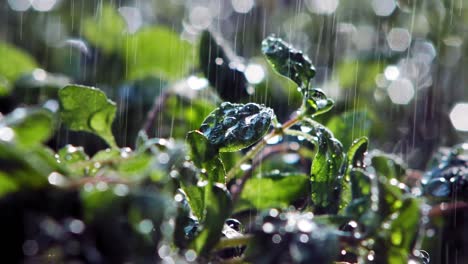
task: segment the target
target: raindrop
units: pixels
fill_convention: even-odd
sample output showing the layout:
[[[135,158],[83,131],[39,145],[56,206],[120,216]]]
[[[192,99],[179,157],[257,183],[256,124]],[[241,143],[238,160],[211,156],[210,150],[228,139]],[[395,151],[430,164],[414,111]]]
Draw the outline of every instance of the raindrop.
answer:
[[[411,42],[411,36],[408,30],[404,28],[392,28],[388,34],[387,37],[387,41],[390,48],[394,51],[396,51],[401,52],[406,50],[409,46]]]
[[[301,232],[308,233],[312,232],[314,230],[315,226],[312,222],[305,219],[300,219],[297,224],[297,227]]]
[[[124,19],[127,25],[127,29],[129,33],[133,34],[134,33],[142,26],[143,22],[140,10],[138,8],[123,6],[125,7],[120,7],[118,10],[121,15]]]
[[[53,185],[59,186],[63,186],[65,184],[66,180],[64,176],[59,173],[56,172],[52,172],[48,177],[48,182]]]
[[[114,194],[118,196],[122,196],[120,197],[126,196],[129,192],[129,187],[128,189],[127,185],[123,184],[117,184],[114,188]]]
[[[372,7],[377,16],[389,16],[393,13],[396,8],[396,5],[395,0],[372,0]]]
[[[15,11],[23,12],[28,10],[31,6],[31,4],[30,0],[8,0],[8,2],[10,6],[10,8],[14,10]]]
[[[208,87],[208,80],[205,78],[201,78],[191,75],[193,76],[188,77],[187,80],[187,84],[191,89],[196,90],[201,90]]]
[[[14,136],[14,130],[9,127],[0,127],[0,140],[8,142],[13,140]]]
[[[305,243],[307,243],[309,240],[309,236],[305,234],[301,234],[299,238],[300,242]]]
[[[394,65],[390,65],[386,67],[384,71],[384,75],[387,80],[393,81],[399,78],[400,72],[398,67]]]
[[[276,135],[272,137],[267,140],[267,144],[275,144],[279,143],[282,139],[283,138],[279,135]]]
[[[197,256],[195,251],[193,250],[187,250],[184,255],[186,260],[190,262],[191,262],[195,261]]]
[[[152,221],[148,219],[145,219],[139,222],[141,223],[138,224],[138,228],[140,232],[144,234],[148,234],[152,231],[154,226]]]
[[[54,6],[56,4],[56,0],[31,0],[31,4],[33,8],[37,11],[44,12],[50,11]]]
[[[234,10],[235,11],[239,13],[247,13],[253,8],[254,4],[254,0],[232,0],[232,6]]]
[[[388,94],[391,100],[394,104],[407,104],[411,101],[415,94],[414,87],[411,81],[405,78],[404,79],[400,79],[393,81],[387,89]]]
[[[39,248],[38,243],[34,240],[27,240],[23,243],[22,247],[24,255],[29,256],[33,256],[37,254],[39,250]]]
[[[280,235],[278,234],[276,234],[272,236],[272,241],[273,243],[278,244],[280,243],[282,239]]]
[[[161,258],[164,258],[170,256],[170,251],[171,253],[170,247],[166,245],[161,246],[158,250],[158,253]]]
[[[89,55],[89,49],[87,45],[83,40],[79,39],[68,39],[63,42],[62,46],[68,46],[77,50],[83,54],[84,55]]]
[[[210,11],[207,7],[199,6],[195,6],[191,11],[189,15],[189,20],[192,25],[198,29],[201,30],[208,28],[212,22],[212,16]]]
[[[331,14],[335,12],[339,4],[339,0],[329,0],[325,1],[321,0],[308,0],[305,2],[309,10],[314,13],[321,14]]]
[[[250,64],[246,67],[245,71],[245,75],[247,79],[248,82],[252,84],[257,84],[261,82],[262,82],[265,77],[265,72],[262,66],[257,64]]]
[[[170,156],[166,153],[162,152],[164,153],[160,153],[157,157],[157,158],[159,162],[159,163],[163,164],[167,164],[169,162],[170,158]]]
[[[246,171],[250,169],[251,169],[252,165],[251,167],[251,164],[247,164],[245,163],[241,165],[240,168],[241,170]]]
[[[300,155],[296,153],[289,153],[284,155],[283,154],[282,158],[285,163],[292,164],[297,163],[300,159]]]
[[[99,181],[96,185],[96,189],[99,191],[106,191],[108,189],[108,185],[107,183],[103,181]]]
[[[70,231],[71,232],[76,234],[80,234],[84,231],[85,227],[84,223],[81,221],[77,219],[75,219],[71,221],[70,222],[68,226]]]
[[[264,223],[262,226],[262,230],[266,233],[272,233],[274,230],[274,225],[272,223],[268,222]]]
[[[455,129],[461,131],[467,132],[468,130],[468,122],[466,116],[468,112],[468,102],[461,102],[456,104],[450,112],[449,116],[452,124]],[[0,139],[1,137],[1,132],[0,134]]]

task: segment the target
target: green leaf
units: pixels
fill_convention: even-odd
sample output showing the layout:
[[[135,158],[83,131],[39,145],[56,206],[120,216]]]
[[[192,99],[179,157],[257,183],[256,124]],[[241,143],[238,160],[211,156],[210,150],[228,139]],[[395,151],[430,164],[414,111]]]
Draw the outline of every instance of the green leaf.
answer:
[[[147,76],[155,75],[164,79],[174,80],[183,76],[193,67],[195,61],[195,51],[190,43],[183,40],[174,32],[164,27],[152,27],[143,29],[130,37],[126,43],[125,47],[121,51],[121,56],[125,59],[128,69],[128,77],[131,79],[141,78]]]
[[[348,151],[346,156],[348,164],[348,168],[361,167],[365,166],[364,165],[364,156],[367,151],[368,147],[368,138],[364,137],[362,137],[353,141],[353,142]]]
[[[334,136],[342,142],[345,149],[348,149],[352,144],[354,140],[359,137],[365,137],[369,136],[372,125],[372,122],[369,115],[366,111],[349,111],[333,117],[327,122],[326,127],[330,129],[333,132]]]
[[[0,129],[3,127],[10,127],[14,132],[14,141],[19,145],[23,147],[32,147],[44,142],[50,138],[54,132],[55,124],[54,118],[51,112],[45,109],[39,108],[18,108],[1,120],[0,125]]]
[[[402,181],[404,176],[406,175],[406,171],[407,167],[399,157],[392,155],[383,153],[381,152],[375,151],[371,153],[371,162],[372,166],[375,170],[377,175],[382,176],[388,179],[397,179],[398,181]]]
[[[8,94],[10,91],[10,85],[14,83],[22,74],[30,72],[38,67],[37,63],[33,57],[21,50],[9,44],[4,42],[0,42],[0,56],[1,60],[0,67],[0,96]]]
[[[119,14],[114,6],[105,4],[106,5],[99,5],[95,16],[85,18],[82,23],[83,34],[89,42],[103,50],[108,55],[116,52],[120,50],[125,36],[125,31],[126,27],[124,19]]]
[[[77,85],[69,85],[59,90],[59,98],[61,107],[60,112],[62,121],[72,130],[92,132],[101,137],[112,147],[117,147],[114,137],[111,130],[112,123],[114,120],[116,111],[116,107],[115,103],[108,99],[102,91],[96,88]]]
[[[341,170],[344,159],[344,155],[341,143],[333,137],[330,131],[322,126],[317,126],[312,130],[314,135],[318,138],[317,151],[312,163],[311,174],[311,186],[312,200],[317,211],[318,212],[332,212],[336,213],[339,207],[339,197],[342,186],[343,174]]]
[[[204,74],[223,100],[233,102],[250,95],[247,90],[248,86],[248,83],[244,73],[239,66],[241,65],[240,60],[222,39],[218,36],[215,37],[210,31],[204,31],[201,36],[200,45],[200,66]]]
[[[354,140],[346,155],[346,165],[344,177],[342,184],[342,191],[340,199],[340,209],[344,209],[348,204],[351,200],[352,197],[350,183],[350,175],[351,171],[355,168],[360,168],[364,167],[364,158],[367,151],[368,143],[368,139],[365,137],[361,137],[361,138]]]
[[[205,203],[206,217],[203,223],[203,229],[201,232],[193,242],[193,247],[200,255],[205,256],[209,254],[211,250],[217,243],[221,236],[225,220],[229,217],[232,209],[232,201],[229,193],[225,186],[221,184],[216,183],[206,185],[205,190]]]
[[[261,209],[276,208],[286,208],[295,201],[308,195],[310,186],[308,176],[304,174],[284,173],[277,175],[261,175],[257,177],[249,179],[245,184],[238,203],[236,205],[236,211],[251,208]]]
[[[211,144],[205,136],[199,131],[192,131],[187,134],[187,141],[190,147],[190,155],[191,159],[197,167],[204,170],[202,174],[206,174],[205,179],[213,182],[217,182],[225,184],[225,171],[223,163],[219,157],[217,148]]]
[[[0,196],[24,188],[37,188],[42,187],[48,184],[48,177],[52,172],[56,172],[58,177],[65,172],[62,167],[58,164],[53,155],[53,152],[46,148],[42,147],[18,148],[18,146],[11,143],[0,140],[0,182],[3,183],[0,187]],[[50,182],[53,184],[61,185],[61,183],[54,181]]]
[[[252,103],[244,104],[232,104],[225,101],[207,117],[201,125],[200,130],[207,138],[210,143],[216,147],[222,152],[231,152],[240,150],[249,146],[260,140],[269,129],[273,115],[273,110],[262,105]]]
[[[313,88],[315,89],[311,89],[304,92],[304,108],[303,112],[308,115],[314,117],[327,112],[334,106],[334,101],[326,96],[326,94],[320,89],[319,89]]]
[[[289,44],[279,38],[271,36],[262,41],[262,51],[273,68],[280,74],[294,81],[298,86],[301,92],[308,90],[309,82],[315,75],[315,68],[309,58],[300,51],[295,49]]]
[[[411,255],[413,246],[418,232],[418,227],[421,216],[419,206],[419,201],[410,197],[406,197],[402,202],[402,206],[390,217],[386,220],[377,235],[374,239],[375,243],[372,248],[375,252],[376,257],[375,262],[378,263],[387,263],[391,264],[404,263],[408,263],[408,257]]]
[[[204,221],[205,217],[205,186],[190,185],[192,186],[187,186],[182,188],[186,194],[188,202],[193,213],[198,219],[200,221]]]

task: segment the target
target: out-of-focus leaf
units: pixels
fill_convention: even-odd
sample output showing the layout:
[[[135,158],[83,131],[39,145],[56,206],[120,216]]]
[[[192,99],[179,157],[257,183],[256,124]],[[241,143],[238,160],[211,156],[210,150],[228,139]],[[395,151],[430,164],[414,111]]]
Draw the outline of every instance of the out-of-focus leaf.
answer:
[[[11,128],[14,132],[14,139],[17,144],[23,147],[29,147],[36,146],[50,138],[54,132],[55,124],[54,118],[51,112],[45,109],[37,108],[17,108],[3,119],[0,122],[0,130],[2,127]]]
[[[48,184],[48,178],[51,173],[55,172],[57,177],[52,177],[49,179],[52,184],[60,185],[64,183],[61,180],[65,171],[57,162],[54,157],[52,151],[46,148],[41,147],[19,148],[11,143],[0,140],[0,181],[5,184],[0,186],[0,195],[15,191],[21,188],[38,188]]]
[[[376,76],[382,72],[382,67],[386,64],[381,61],[370,61],[346,60],[338,64],[336,72],[336,77],[339,81],[341,87],[351,89],[356,87],[360,90],[365,91],[374,90],[376,85],[375,84]]]
[[[416,199],[408,197],[403,200],[401,207],[386,220],[384,221],[383,226],[378,233],[375,243],[372,247],[375,253],[375,263],[387,263],[391,264],[404,263],[408,263],[408,258],[412,252],[411,251],[418,230],[418,226],[420,218],[419,202]]]
[[[249,208],[261,209],[274,208],[280,208],[278,209],[287,208],[293,202],[308,195],[310,186],[309,177],[304,174],[299,174],[283,173],[278,175],[261,175],[257,177],[249,179],[245,184],[238,203],[236,205],[236,211],[238,211]]]
[[[267,211],[254,221],[254,225],[251,232],[255,235],[247,247],[246,256],[246,260],[252,263],[268,264],[269,263],[334,263],[339,252],[338,247],[339,244],[336,230],[327,225],[315,223],[313,214],[307,213],[290,212],[271,215]]]
[[[172,137],[181,139],[185,138],[188,131],[195,130],[199,128],[205,117],[213,111],[217,107],[214,103],[208,100],[199,97],[189,100],[180,96],[171,96],[166,100],[163,113],[162,114],[162,119],[163,125],[158,127],[158,134],[165,137]],[[172,125],[164,125],[164,123],[170,124]]]
[[[214,183],[216,184],[208,184],[205,188],[205,205],[206,215],[205,220],[203,223],[203,229],[201,232],[193,242],[193,248],[201,255],[206,256],[217,243],[221,236],[225,220],[229,217],[232,209],[232,201],[228,191],[224,185]]]
[[[309,82],[315,75],[315,68],[309,58],[300,51],[295,49],[289,44],[279,38],[271,36],[262,41],[262,52],[275,70],[280,74],[294,81],[298,86],[301,92],[308,90]]]
[[[248,84],[244,72],[238,68],[241,65],[240,60],[220,37],[216,37],[209,31],[203,31],[200,42],[200,67],[212,86],[215,88],[222,99],[231,102],[236,102],[243,98],[247,97],[250,94],[247,92]]]
[[[60,110],[62,121],[72,130],[92,132],[106,140],[111,147],[117,147],[111,128],[113,122],[115,117],[116,109],[115,103],[108,99],[102,91],[96,88],[77,85],[69,85],[59,90]]]
[[[50,73],[45,71],[41,69],[36,69],[31,72],[21,75],[21,77],[16,80],[15,84],[15,89],[12,94],[14,98],[24,104],[31,105],[43,104],[49,101],[49,105],[51,102],[56,103],[55,99],[57,99],[57,93],[59,89],[71,83],[70,78],[60,74]]]
[[[264,106],[252,103],[244,104],[232,104],[225,101],[207,117],[201,125],[200,130],[207,138],[211,144],[217,147],[222,152],[228,152],[237,151],[253,144],[261,139],[264,134],[268,131],[273,117],[273,110]]]
[[[406,166],[401,159],[395,156],[375,151],[371,153],[371,162],[372,166],[376,171],[377,175],[385,177],[388,179],[397,179],[398,181],[402,181],[407,169]]]
[[[83,34],[89,42],[103,50],[108,55],[117,52],[122,47],[125,35],[125,30],[126,28],[124,19],[117,12],[115,7],[105,4],[98,8],[95,16],[84,18],[82,26]]]
[[[369,136],[372,124],[372,122],[367,112],[361,111],[351,111],[349,112],[345,112],[339,115],[333,117],[327,122],[326,127],[332,131],[335,137],[341,141],[345,149],[350,148],[354,140],[359,137],[365,137]]]
[[[440,153],[433,157],[434,162],[430,166],[428,171],[424,175],[422,181],[424,195],[430,199],[432,203],[443,201],[452,201],[454,196],[455,198],[461,200],[468,201],[468,144],[466,143],[454,146],[449,152],[444,154]]]
[[[9,44],[4,42],[0,42],[0,56],[1,60],[0,67],[0,96],[8,94],[10,90],[10,85],[15,82],[17,78],[23,74],[31,71],[38,67],[37,62],[30,55],[19,49]]]
[[[174,32],[164,27],[153,27],[143,29],[130,37],[125,46],[121,51],[122,58],[125,58],[128,68],[128,77],[131,79],[141,78],[147,76],[155,75],[164,79],[174,80],[185,75],[194,64],[195,60],[195,51],[190,43],[183,40]]]

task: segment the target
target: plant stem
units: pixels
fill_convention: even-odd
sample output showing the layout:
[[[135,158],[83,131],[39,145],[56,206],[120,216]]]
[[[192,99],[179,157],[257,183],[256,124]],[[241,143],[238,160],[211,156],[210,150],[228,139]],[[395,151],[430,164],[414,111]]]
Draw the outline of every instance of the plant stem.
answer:
[[[220,250],[226,248],[234,247],[248,244],[252,238],[254,236],[250,235],[244,235],[240,236],[231,238],[222,238],[214,248],[214,250]]]
[[[241,165],[247,162],[258,154],[266,145],[268,140],[275,136],[276,136],[283,133],[283,131],[289,128],[298,122],[302,119],[302,115],[299,115],[285,122],[279,129],[275,129],[267,135],[248,152],[236,163],[226,175],[226,180],[229,181],[234,178],[236,174],[240,169]]]

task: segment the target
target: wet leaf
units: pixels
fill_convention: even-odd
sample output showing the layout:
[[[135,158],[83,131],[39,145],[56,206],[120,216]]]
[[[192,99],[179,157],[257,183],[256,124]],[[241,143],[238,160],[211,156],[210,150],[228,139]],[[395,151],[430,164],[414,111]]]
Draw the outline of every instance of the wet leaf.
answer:
[[[241,99],[250,96],[247,91],[248,83],[244,73],[240,68],[241,64],[240,60],[222,39],[218,36],[215,37],[210,31],[203,31],[200,42],[200,66],[204,74],[211,84],[216,90],[222,99],[231,102],[237,102]]]
[[[309,82],[315,75],[315,68],[312,64],[311,60],[299,50],[294,49],[289,43],[287,43],[280,38],[271,36],[262,41],[262,51],[273,68],[280,74],[294,81],[302,92],[306,91],[309,87]]]
[[[215,183],[206,185],[205,190],[205,205],[206,215],[205,220],[202,224],[204,229],[201,232],[193,242],[193,248],[201,255],[205,256],[209,254],[220,238],[223,228],[225,220],[229,217],[232,209],[232,201],[229,193],[225,186],[220,184]]]
[[[23,147],[29,147],[36,146],[46,141],[53,135],[55,127],[55,122],[54,117],[51,112],[45,109],[37,108],[16,108],[14,111],[1,120],[0,125],[0,129],[3,127],[11,128],[14,132],[14,141]]]
[[[304,98],[305,102],[304,107],[305,107],[304,112],[308,115],[314,117],[327,112],[334,106],[334,101],[326,96],[326,94],[320,89],[319,89],[314,88],[304,92]]]
[[[204,170],[204,174],[206,175],[205,180],[222,183],[225,184],[225,171],[223,163],[219,157],[217,148],[211,144],[205,136],[199,131],[192,131],[187,134],[187,141],[190,147],[190,155],[191,159],[197,167]]]
[[[200,221],[204,221],[205,217],[205,186],[201,186],[193,185],[192,186],[188,186],[183,188],[183,189],[187,196],[187,200],[193,213],[197,218]]]
[[[306,197],[309,193],[310,184],[309,183],[309,178],[306,174],[282,173],[278,175],[260,175],[257,177],[249,179],[246,183],[241,194],[240,199],[236,206],[236,212],[245,209],[257,209],[280,208],[278,209],[286,208],[299,199]]]
[[[244,104],[232,104],[225,101],[207,117],[201,125],[200,130],[212,145],[218,148],[220,152],[231,152],[240,150],[249,146],[255,143],[261,139],[269,129],[273,115],[273,110],[262,105],[252,103]]]
[[[96,88],[77,85],[69,85],[59,90],[59,98],[61,107],[60,112],[62,121],[72,130],[92,132],[101,137],[112,147],[117,147],[111,128],[113,122],[115,117],[116,109],[115,103],[108,99],[102,91]]]
[[[0,96],[6,95],[10,92],[11,86],[22,74],[30,72],[38,67],[37,63],[34,58],[25,52],[9,44],[4,42],[0,42],[0,56],[1,60],[0,67]]]
[[[311,185],[312,199],[317,213],[320,212],[337,212],[339,205],[339,197],[342,187],[342,182],[343,178],[342,167],[344,159],[344,155],[341,143],[333,137],[330,131],[320,125],[311,131],[313,131],[313,135],[318,138],[317,151],[312,162],[311,175]]]
[[[363,167],[364,165],[364,157],[367,152],[369,141],[368,143],[368,138],[364,137],[362,137],[353,141],[353,142],[348,151],[346,156],[348,163],[348,167]]]
[[[340,209],[344,209],[348,204],[351,200],[352,196],[351,197],[350,176],[351,171],[355,168],[360,168],[364,167],[364,157],[367,152],[368,144],[368,140],[366,137],[362,137],[353,141],[353,142],[346,155],[345,173],[344,178],[342,184],[342,191],[340,199]]]
[[[128,69],[128,75],[130,79],[135,79],[150,76],[157,76],[167,80],[174,80],[185,75],[194,64],[196,59],[192,45],[188,42],[181,39],[178,34],[164,27],[149,27],[139,31],[130,37],[125,46],[121,51],[121,55],[126,61]]]

